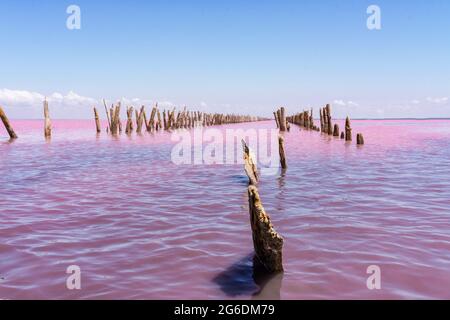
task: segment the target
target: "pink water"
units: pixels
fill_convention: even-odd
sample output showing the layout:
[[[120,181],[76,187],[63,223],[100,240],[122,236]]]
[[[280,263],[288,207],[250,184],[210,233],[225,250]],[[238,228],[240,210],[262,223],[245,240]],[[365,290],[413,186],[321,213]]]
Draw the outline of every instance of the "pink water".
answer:
[[[259,189],[263,203],[277,230],[284,238],[284,274],[269,278],[261,277],[252,267],[252,243],[247,205],[246,178],[241,165],[177,166],[170,162],[170,153],[173,144],[168,133],[123,136],[114,139],[104,133],[96,137],[93,121],[54,121],[53,139],[49,142],[43,140],[42,121],[12,121],[20,139],[10,143],[0,127],[0,299],[34,298],[170,299],[262,298],[305,299],[450,298],[450,120],[415,121],[403,120],[380,121],[353,121],[354,133],[363,131],[366,142],[363,148],[313,132],[300,131],[296,126],[286,136],[286,149],[289,168],[285,174],[263,177]],[[81,290],[66,290],[66,268],[73,263],[81,267]],[[381,267],[381,290],[368,290],[366,269],[370,264]],[[273,121],[221,127],[272,128]]]

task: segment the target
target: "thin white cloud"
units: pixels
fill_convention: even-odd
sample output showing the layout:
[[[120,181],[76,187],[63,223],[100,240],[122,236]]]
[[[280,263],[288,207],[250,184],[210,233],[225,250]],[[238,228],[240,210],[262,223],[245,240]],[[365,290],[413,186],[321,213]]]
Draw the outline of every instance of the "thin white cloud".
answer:
[[[39,100],[41,104],[45,97],[45,96],[39,93],[22,90],[12,90],[4,88],[5,89],[0,89],[0,104],[7,106],[13,107],[18,106],[23,106],[27,107],[36,105]]]
[[[340,106],[359,106],[359,104],[353,101],[349,100],[350,101],[345,101],[341,99],[338,99],[333,101],[333,104]]]
[[[30,107],[41,106],[44,100],[47,99],[49,103],[58,108],[63,107],[74,107],[87,105],[91,107],[93,105],[98,103],[98,100],[92,98],[79,95],[72,91],[70,91],[65,95],[55,92],[46,97],[46,96],[40,93],[22,90],[12,90],[4,88],[5,89],[0,89],[0,104],[10,107]]]
[[[334,99],[333,104],[343,106],[347,105],[346,104],[343,100],[335,100]]]
[[[449,101],[449,98],[447,97],[439,97],[435,98],[431,97],[427,97],[426,100],[431,103],[438,104],[443,104]]]

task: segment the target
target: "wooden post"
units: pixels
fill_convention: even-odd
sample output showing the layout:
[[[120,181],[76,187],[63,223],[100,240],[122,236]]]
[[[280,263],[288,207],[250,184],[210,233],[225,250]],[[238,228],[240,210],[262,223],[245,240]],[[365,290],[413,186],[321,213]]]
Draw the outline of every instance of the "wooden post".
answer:
[[[340,139],[345,139],[345,136],[344,131],[342,131],[340,137]]]
[[[164,130],[167,130],[167,125],[166,114],[166,110],[163,110],[162,116],[163,114],[163,120]]]
[[[5,127],[5,128],[9,135],[11,139],[16,139],[18,138],[11,125],[2,107],[0,107],[0,118],[2,121]]]
[[[244,140],[242,140],[243,149],[244,165],[244,169],[249,179],[249,184],[252,185],[257,185],[258,181],[258,175],[256,161],[252,155],[249,148]]]
[[[279,116],[280,127],[280,131],[286,131],[286,123],[285,112],[285,108],[281,106]]]
[[[145,117],[145,108],[146,107],[142,106],[141,107],[141,108],[138,114],[137,109],[136,112],[137,117],[136,122],[137,122],[136,127],[136,131],[137,133],[141,133],[141,132]]]
[[[273,112],[277,128],[278,130],[280,128],[279,121],[277,114],[277,112]]]
[[[131,134],[133,130],[133,123],[132,118],[133,112],[133,108],[132,106],[127,108],[127,120],[125,133],[127,134]]]
[[[254,186],[249,186],[248,189],[250,222],[252,231],[253,244],[256,256],[266,270],[270,273],[281,272],[283,271],[282,258],[282,250],[284,241],[281,235],[278,234],[272,225],[270,217],[265,211],[259,196],[258,189]]]
[[[45,138],[50,138],[51,136],[51,132],[52,130],[50,117],[49,112],[48,101],[46,100],[44,100],[44,119],[45,117],[44,124],[44,134]]]
[[[349,117],[346,118],[345,127],[345,141],[352,141],[352,132],[351,134],[352,129],[351,129]]]
[[[111,126],[110,130],[111,134],[115,135],[119,132],[121,132],[121,128],[120,113],[121,106],[120,101],[115,107],[110,109],[111,117]]]
[[[327,133],[330,135],[334,134],[333,133],[332,119],[331,114],[331,108],[329,104],[326,105],[327,113],[327,126],[328,124]]]
[[[284,145],[284,140],[283,136],[279,135],[279,152],[281,168],[283,169],[287,169],[287,165],[286,161]]]
[[[158,108],[157,111],[157,130],[161,129],[162,127],[161,114]]]
[[[323,111],[321,107],[320,110],[320,131],[323,132],[324,130],[324,122]]]
[[[111,130],[111,126],[110,113],[109,114],[105,99],[103,99],[103,102],[105,109],[107,117],[108,124],[107,128],[107,132],[109,129],[109,131]]]
[[[100,122],[98,113],[96,107],[94,107],[93,110],[94,110],[94,114],[96,127],[96,132],[99,133],[101,132]]]
[[[336,123],[334,126],[333,136],[338,137],[339,137],[339,131],[340,133],[339,127],[338,123],[337,125]]]
[[[155,117],[157,109],[157,107],[154,107],[152,110],[150,118],[150,122],[149,125],[151,129],[151,131],[154,131],[155,129]]]
[[[357,145],[364,145],[364,139],[362,134],[360,133],[358,133],[357,136]]]

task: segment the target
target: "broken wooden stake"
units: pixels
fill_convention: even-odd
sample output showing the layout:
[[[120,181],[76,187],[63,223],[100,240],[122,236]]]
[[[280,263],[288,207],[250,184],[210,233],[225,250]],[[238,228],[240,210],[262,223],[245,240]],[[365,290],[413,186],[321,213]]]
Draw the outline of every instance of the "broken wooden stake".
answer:
[[[51,122],[49,113],[49,109],[47,100],[44,100],[44,119],[45,117],[44,124],[44,134],[45,138],[50,138],[52,129],[51,126]]]
[[[111,130],[111,126],[110,113],[109,114],[105,99],[103,99],[103,102],[105,109],[107,117],[108,124],[107,128],[107,132],[109,132]]]
[[[345,141],[352,141],[352,135],[351,133],[352,129],[351,129],[349,117],[346,118],[345,127]]]
[[[253,243],[256,256],[268,272],[273,273],[283,271],[282,258],[283,238],[275,230],[271,222],[270,216],[266,213],[262,204],[260,198],[257,188],[254,186],[248,186],[249,207],[250,221],[252,232]]]
[[[132,106],[127,108],[127,120],[125,133],[127,134],[131,134],[133,130],[133,123],[132,118],[133,112],[133,108]]]
[[[101,132],[100,122],[98,113],[96,107],[94,107],[93,110],[94,110],[94,114],[96,127],[96,132],[99,133]]]
[[[2,107],[0,107],[0,118],[2,121],[5,127],[5,128],[9,135],[11,139],[17,139],[17,136],[12,127]]]
[[[285,108],[281,106],[279,116],[280,127],[280,131],[286,131],[286,125]]]
[[[277,128],[278,130],[280,126],[279,127],[279,122],[277,114],[277,112],[273,112]]]
[[[243,149],[244,165],[244,169],[249,179],[249,184],[252,185],[257,185],[258,181],[258,175],[256,161],[251,153],[249,148],[244,140],[242,140]]]
[[[340,132],[339,127],[339,126],[340,125],[336,124],[334,126],[333,136],[338,137],[339,137],[339,130]]]
[[[362,134],[360,133],[358,133],[356,139],[357,137],[357,145],[364,145],[364,139]]]
[[[283,136],[280,135],[278,139],[279,141],[279,148],[280,164],[282,169],[287,169],[287,166],[285,153],[284,144],[284,140]]]

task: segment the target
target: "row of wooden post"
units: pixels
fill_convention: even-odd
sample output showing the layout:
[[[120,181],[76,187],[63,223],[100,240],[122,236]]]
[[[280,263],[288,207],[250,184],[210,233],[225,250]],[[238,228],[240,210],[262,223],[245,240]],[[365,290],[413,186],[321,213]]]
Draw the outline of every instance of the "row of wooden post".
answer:
[[[188,111],[185,106],[183,111],[176,113],[176,109],[160,111],[157,104],[152,109],[149,120],[147,117],[144,105],[139,110],[135,110],[135,116],[136,132],[141,134],[144,124],[146,131],[151,132],[162,130],[170,130],[183,128],[188,129],[198,126],[209,126],[236,123],[249,122],[262,120],[262,118],[250,116],[246,116],[230,114],[214,114],[197,111]],[[111,106],[108,110],[105,103],[105,107],[108,123],[107,132],[114,134],[122,132],[121,125],[120,114],[121,104]],[[125,130],[126,134],[130,134],[134,131],[133,112],[133,107],[127,107],[127,120]],[[98,119],[98,111],[94,106],[94,116],[96,124],[96,128],[97,132],[101,132],[100,123]]]
[[[291,123],[296,124],[307,129],[314,130],[318,131],[319,130],[317,126],[315,125],[314,120],[313,113],[313,109],[309,110],[311,111],[307,110],[296,114],[292,116],[287,117],[287,121]]]
[[[146,131],[151,132],[162,130],[169,130],[183,128],[188,129],[197,126],[209,126],[236,123],[259,121],[264,119],[259,117],[230,114],[207,113],[198,111],[189,111],[185,108],[176,114],[175,107],[172,111],[164,110],[161,114],[157,104],[152,109],[149,120],[147,117],[144,105],[139,110],[135,110],[135,118],[133,121],[133,107],[128,107],[126,111],[127,115],[127,120],[125,128],[125,133],[130,134],[135,130],[140,134],[145,125]],[[104,104],[107,120],[107,126],[106,131],[112,134],[117,134],[122,132],[122,122],[120,118],[121,104],[119,103],[108,108],[104,100]],[[48,100],[43,101],[44,117],[44,135],[46,139],[51,138],[52,130]],[[4,125],[11,139],[16,139],[17,137],[3,109],[0,106],[0,118]],[[97,134],[101,132],[101,124],[98,109],[94,107],[94,117]]]
[[[292,116],[286,117],[288,123],[296,124],[307,129],[318,131],[331,136],[338,137],[347,141],[352,141],[352,130],[349,117],[346,118],[345,125],[345,130],[341,132],[338,124],[336,122],[333,127],[330,103],[325,106],[325,107],[320,109],[320,128],[314,124],[313,109],[296,114]],[[364,139],[362,134],[358,132],[357,137],[357,145],[364,145]],[[279,125],[277,122],[277,128]]]

